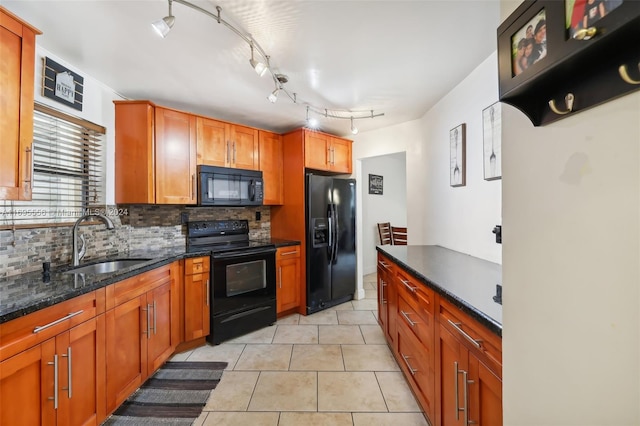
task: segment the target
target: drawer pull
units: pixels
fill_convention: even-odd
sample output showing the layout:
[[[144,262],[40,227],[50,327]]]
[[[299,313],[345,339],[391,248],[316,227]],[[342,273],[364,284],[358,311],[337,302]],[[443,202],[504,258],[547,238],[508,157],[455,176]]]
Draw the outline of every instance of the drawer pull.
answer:
[[[385,288],[387,285],[387,283],[382,279],[380,279],[381,283],[381,298],[382,304],[387,304],[387,301],[385,297]]]
[[[53,400],[54,402],[54,409],[58,410],[58,400],[59,402],[58,391],[59,380],[58,369],[58,355],[54,353],[54,357],[53,362],[47,362],[48,365],[52,365],[54,369],[54,396],[52,397],[48,397],[49,400]]]
[[[417,289],[417,287],[415,287],[411,286],[409,281],[407,281],[400,279],[403,285],[404,284],[407,289],[413,293],[416,293]]]
[[[281,253],[281,256],[292,255],[292,254],[296,254],[299,252],[296,250],[293,251],[284,253]]]
[[[210,290],[209,281],[207,278],[205,286],[206,290],[206,305],[209,306],[210,304]]]
[[[405,319],[409,324],[412,328],[413,327],[418,323],[412,321],[408,316],[408,314],[401,310],[400,312]]]
[[[411,366],[408,361],[410,357],[403,354],[401,354],[402,357],[408,369],[413,377],[418,370],[411,367]]]
[[[68,346],[66,354],[62,354],[62,357],[67,357],[68,379],[68,387],[62,389],[68,391],[68,398],[71,399],[72,397],[72,348]]]
[[[378,263],[386,269],[390,269],[389,268],[389,266],[391,266],[386,263],[382,261],[378,261],[380,262]]]
[[[478,339],[478,340],[474,339],[470,336],[463,330],[459,327],[463,324],[459,323],[455,323],[449,319],[448,318],[448,322],[464,337],[478,349],[482,349],[482,345],[481,344],[482,340]]]
[[[60,323],[66,320],[83,313],[83,310],[81,310],[76,312],[70,313],[64,317],[47,324],[43,326],[36,326],[33,331],[33,333],[37,333],[51,327]]]

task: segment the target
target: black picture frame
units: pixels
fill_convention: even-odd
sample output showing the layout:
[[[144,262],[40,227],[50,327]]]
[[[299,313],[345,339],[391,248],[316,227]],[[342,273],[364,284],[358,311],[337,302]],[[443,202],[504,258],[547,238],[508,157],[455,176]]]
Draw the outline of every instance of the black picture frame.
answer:
[[[449,131],[450,159],[450,165],[449,170],[451,187],[460,187],[466,185],[466,123],[462,123]]]
[[[369,174],[369,194],[379,195],[383,195],[383,176],[379,175],[371,174]]]
[[[496,102],[489,106],[482,111],[483,133],[483,164],[484,180],[488,181],[501,179],[501,161],[502,157],[501,152],[501,102]]]

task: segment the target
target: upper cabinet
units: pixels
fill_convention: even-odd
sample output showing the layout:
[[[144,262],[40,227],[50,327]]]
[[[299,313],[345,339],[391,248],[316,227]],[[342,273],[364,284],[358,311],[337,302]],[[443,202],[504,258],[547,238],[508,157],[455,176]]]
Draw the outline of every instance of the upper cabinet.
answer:
[[[586,1],[526,0],[498,27],[499,100],[517,108],[527,115],[535,126],[546,124],[640,89],[640,2],[631,0]]]
[[[259,170],[259,143],[258,130],[256,129],[201,117],[197,117],[197,164],[246,169],[253,170]]]
[[[115,101],[116,150],[115,155],[116,170],[115,183],[116,203],[169,204],[195,204],[197,200],[196,151],[196,117],[185,113],[159,107],[148,101]]]
[[[263,172],[264,190],[264,196],[263,203],[266,205],[282,205],[284,200],[283,189],[283,151],[282,136],[277,134],[261,130],[259,133],[259,169]]]
[[[35,37],[42,33],[0,6],[0,90],[2,101],[0,107],[0,152],[0,200],[30,200],[32,189],[33,157],[32,149],[33,129],[35,50]]]
[[[340,138],[320,132],[304,129],[304,149],[305,167],[311,169],[349,174],[352,172],[352,141]]]

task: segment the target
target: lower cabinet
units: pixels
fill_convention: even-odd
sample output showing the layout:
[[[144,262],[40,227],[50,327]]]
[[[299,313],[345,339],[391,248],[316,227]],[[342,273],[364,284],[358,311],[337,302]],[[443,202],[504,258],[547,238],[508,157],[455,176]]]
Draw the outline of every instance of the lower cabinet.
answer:
[[[104,363],[105,343],[105,323],[103,314],[96,316],[96,296],[94,292],[0,325],[0,340],[2,344],[2,356],[0,364],[0,425],[96,425],[105,417],[104,393],[105,377]],[[27,342],[43,340],[33,346]],[[21,350],[23,345],[30,345],[27,349]]]
[[[469,425],[502,426],[502,421],[501,338],[484,327],[385,256],[378,252],[378,319],[388,343],[421,407],[431,423],[438,426]]]
[[[155,371],[173,352],[178,343],[175,329],[172,325],[172,293],[177,288],[171,277],[171,267],[167,265],[120,282],[108,288],[107,297],[106,332],[107,412],[113,411]],[[116,306],[109,309],[112,304]]]
[[[206,257],[190,258],[185,260],[184,291],[184,341],[189,341],[210,335],[210,314],[211,310],[210,301],[210,284],[209,280],[210,274],[210,257]]]
[[[276,258],[276,275],[277,285],[276,289],[277,313],[279,314],[299,307],[300,303],[300,245],[281,247],[277,249]]]

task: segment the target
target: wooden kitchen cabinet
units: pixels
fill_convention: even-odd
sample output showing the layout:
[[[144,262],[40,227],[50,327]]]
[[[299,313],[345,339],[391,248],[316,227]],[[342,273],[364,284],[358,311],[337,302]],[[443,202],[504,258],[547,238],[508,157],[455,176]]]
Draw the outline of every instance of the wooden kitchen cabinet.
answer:
[[[182,112],[159,107],[148,101],[115,101],[115,162],[116,166],[115,181],[116,203],[147,204],[195,204],[197,199],[196,152],[196,120],[194,116]]]
[[[340,138],[331,135],[306,129],[304,130],[305,150],[305,167],[312,169],[349,174],[352,172],[352,141]]]
[[[280,314],[299,307],[300,303],[300,288],[299,284],[300,280],[300,245],[282,247],[278,248],[276,254],[276,264],[277,282],[278,284],[276,289],[277,313]]]
[[[257,129],[197,116],[197,164],[254,170],[259,170],[259,137]]]
[[[189,341],[210,335],[210,316],[211,312],[210,289],[210,256],[205,257],[191,258],[185,260],[184,293],[184,341]]]
[[[93,292],[0,325],[2,348],[0,359],[0,425],[20,424],[71,425],[98,424],[106,417],[104,388],[106,375],[104,357],[105,349],[105,323],[103,314],[95,315],[104,309],[104,299],[96,296],[98,292]]]
[[[0,200],[31,200],[33,164],[33,154],[32,149],[34,101],[35,39],[41,32],[0,6],[0,77],[0,92],[2,96],[2,103],[0,109],[0,166]]]
[[[459,309],[443,299],[439,304],[440,309],[438,335],[439,369],[440,373],[438,382],[441,402],[437,408],[437,424],[448,425],[465,425],[464,420],[482,425],[502,425],[501,343],[499,338],[486,330]]]
[[[394,264],[387,258],[378,253],[377,277],[378,283],[378,320],[393,352],[397,354],[397,331],[396,327],[397,319],[397,294]]]
[[[106,384],[107,412],[112,412],[156,370],[173,352],[178,343],[179,335],[173,323],[176,319],[178,311],[172,301],[179,283],[172,278],[170,264],[114,284],[107,288],[106,337],[106,365],[107,377]]]
[[[283,180],[283,151],[282,136],[274,133],[263,131],[259,131],[259,169],[263,172],[264,192],[263,205],[282,205],[284,201]]]

